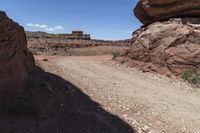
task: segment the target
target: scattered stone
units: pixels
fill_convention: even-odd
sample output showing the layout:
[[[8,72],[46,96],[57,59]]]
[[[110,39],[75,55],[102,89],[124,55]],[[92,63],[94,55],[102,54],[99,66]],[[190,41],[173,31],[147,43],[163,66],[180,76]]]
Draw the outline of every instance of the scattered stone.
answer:
[[[149,132],[150,127],[146,125],[144,125],[144,128],[143,126],[142,131],[147,132]]]

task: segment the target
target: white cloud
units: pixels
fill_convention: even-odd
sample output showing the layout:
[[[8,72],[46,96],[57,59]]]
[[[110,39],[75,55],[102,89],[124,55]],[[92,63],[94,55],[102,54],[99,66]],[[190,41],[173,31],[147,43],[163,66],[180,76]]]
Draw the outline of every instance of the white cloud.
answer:
[[[27,26],[33,26],[33,24],[32,23],[28,23]]]
[[[55,31],[55,29],[53,28],[47,28],[44,30],[49,31]]]
[[[58,30],[63,30],[65,28],[62,26],[58,25],[53,27],[55,28],[53,29]]]
[[[32,27],[44,29],[48,28],[48,26],[47,25],[43,25],[37,24],[28,23],[27,26]]]
[[[48,26],[46,25],[39,25],[40,28],[48,28]]]
[[[59,25],[57,25],[53,27],[49,27],[48,25],[44,24],[38,24],[28,23],[27,25],[28,27],[37,28],[38,30],[38,28],[43,30],[51,32],[59,30],[63,30],[65,28],[63,26]]]

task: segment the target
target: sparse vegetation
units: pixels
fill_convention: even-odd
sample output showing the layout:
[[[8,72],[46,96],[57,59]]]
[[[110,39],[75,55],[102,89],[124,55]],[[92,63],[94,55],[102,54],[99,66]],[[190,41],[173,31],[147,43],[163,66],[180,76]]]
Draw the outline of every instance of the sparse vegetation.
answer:
[[[96,47],[81,48],[76,48],[67,50],[67,53],[70,53],[71,55],[80,56],[88,56],[103,55],[109,55],[115,52],[116,51],[120,51],[124,48],[123,47],[117,46],[94,46]]]
[[[114,53],[116,51],[121,51],[125,49],[128,49],[128,47],[114,46],[96,46],[92,47],[78,48],[76,48],[64,49],[60,48],[55,51],[55,50],[48,51],[44,51],[44,52],[39,50],[33,49],[29,49],[32,51],[37,51],[37,55],[42,55],[40,54],[49,55],[55,55],[72,56],[88,56],[105,55],[110,55]]]
[[[192,83],[196,85],[199,85],[200,83],[200,75],[194,75],[192,79]]]
[[[112,53],[113,57],[112,59],[114,60],[116,58],[120,56],[120,52],[121,51],[117,50]]]
[[[181,78],[186,81],[191,81],[194,74],[194,72],[190,71],[185,71],[181,74]]]
[[[121,60],[120,63],[123,64],[125,63],[125,60]]]
[[[182,79],[188,82],[196,85],[200,84],[200,75],[195,72],[191,71],[186,71],[182,73],[181,76]]]

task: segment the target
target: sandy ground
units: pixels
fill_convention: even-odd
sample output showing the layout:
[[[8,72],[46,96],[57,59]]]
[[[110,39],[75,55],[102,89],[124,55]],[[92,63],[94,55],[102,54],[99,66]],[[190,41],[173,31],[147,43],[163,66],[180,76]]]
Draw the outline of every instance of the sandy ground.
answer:
[[[97,102],[107,111],[118,116],[139,132],[164,133],[200,133],[200,90],[197,88],[194,89],[184,82],[172,79],[162,76],[149,73],[143,73],[140,71],[133,68],[130,68],[122,64],[117,64],[113,61],[111,56],[103,56],[71,57],[46,57],[36,56],[36,58],[41,63],[45,70],[58,75],[74,84],[78,87],[92,99]],[[45,58],[48,58],[48,61],[41,61]]]

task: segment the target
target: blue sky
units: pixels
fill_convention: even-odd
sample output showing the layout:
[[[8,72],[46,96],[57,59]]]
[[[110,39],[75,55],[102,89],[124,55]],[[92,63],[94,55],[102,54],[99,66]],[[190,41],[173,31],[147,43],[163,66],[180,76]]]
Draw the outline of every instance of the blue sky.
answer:
[[[134,17],[133,13],[133,9],[136,4],[138,0],[0,0],[0,10],[6,11],[7,15],[24,27],[26,30],[33,31],[42,31],[54,33],[69,33],[73,30],[82,30],[87,33],[91,35],[92,38],[101,39],[105,39],[114,40],[131,38],[131,35],[133,31],[140,27],[141,23]]]

